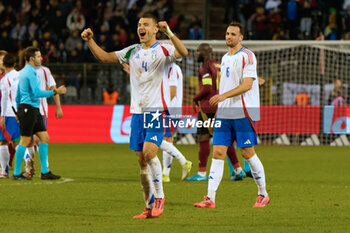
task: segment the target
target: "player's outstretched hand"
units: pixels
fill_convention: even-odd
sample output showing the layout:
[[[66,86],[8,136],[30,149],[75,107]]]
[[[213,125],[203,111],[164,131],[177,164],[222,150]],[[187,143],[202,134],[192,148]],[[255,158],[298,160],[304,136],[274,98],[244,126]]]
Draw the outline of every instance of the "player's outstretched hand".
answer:
[[[158,21],[158,26],[159,30],[168,36],[169,38],[173,36],[174,35],[170,29],[166,21],[160,21],[159,23]]]
[[[91,29],[92,28],[88,28],[84,30],[81,34],[82,39],[86,42],[87,42],[93,37],[93,33]]]
[[[210,97],[209,103],[214,106],[215,105],[216,105],[220,102],[224,101],[226,98],[222,95],[214,95],[211,99]]]
[[[58,119],[59,119],[63,117],[63,112],[61,106],[57,107],[56,108],[55,114],[57,120]]]
[[[63,85],[61,86],[56,89],[56,93],[59,94],[65,94],[66,92],[66,87]]]

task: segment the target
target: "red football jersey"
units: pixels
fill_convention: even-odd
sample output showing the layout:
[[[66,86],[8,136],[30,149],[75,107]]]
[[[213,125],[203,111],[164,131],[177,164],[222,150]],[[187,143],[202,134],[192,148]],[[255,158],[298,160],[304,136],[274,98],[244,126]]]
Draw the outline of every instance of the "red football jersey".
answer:
[[[200,103],[203,112],[206,113],[215,113],[217,109],[217,105],[215,106],[210,105],[209,102],[210,98],[218,93],[218,85],[220,78],[220,63],[214,60],[207,60],[199,69],[198,81],[199,83],[199,93],[192,99],[195,101]]]

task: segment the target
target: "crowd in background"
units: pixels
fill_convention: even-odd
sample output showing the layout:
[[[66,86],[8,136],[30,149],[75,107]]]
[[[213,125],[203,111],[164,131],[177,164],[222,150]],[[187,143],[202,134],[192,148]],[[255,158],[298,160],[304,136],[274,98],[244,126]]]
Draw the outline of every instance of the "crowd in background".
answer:
[[[312,40],[317,39],[321,36],[328,40],[350,39],[350,0],[225,0],[226,4],[225,9],[225,23],[233,19],[241,22],[247,30],[249,39],[264,40],[281,40],[285,39],[296,40],[300,39],[305,40]]]
[[[191,39],[198,40],[203,39],[203,30],[201,26],[201,19],[194,15],[186,15],[174,13],[175,0],[56,0],[2,0],[0,4],[0,48],[14,53],[30,45],[39,46],[44,56],[44,62],[58,62],[67,63],[91,62],[95,60],[80,37],[80,32],[87,26],[92,28],[95,34],[95,39],[102,48],[108,51],[114,51],[139,41],[136,32],[138,19],[144,12],[151,12],[159,18],[167,21],[171,29],[182,39]],[[258,40],[265,39],[315,39],[323,35],[325,39],[350,39],[350,0],[231,0],[223,0],[222,4],[225,10],[224,23],[234,20],[241,22],[247,30],[246,39],[254,39]],[[181,25],[185,23],[187,25],[185,31]],[[212,17],[211,21],[217,20]]]

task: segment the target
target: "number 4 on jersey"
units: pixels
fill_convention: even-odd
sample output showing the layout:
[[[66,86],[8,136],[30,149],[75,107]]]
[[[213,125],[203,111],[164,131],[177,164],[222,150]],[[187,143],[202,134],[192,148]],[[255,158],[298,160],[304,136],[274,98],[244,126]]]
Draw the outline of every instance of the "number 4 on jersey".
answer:
[[[144,62],[142,62],[142,67],[145,71],[146,73],[147,71],[147,62],[142,61]]]

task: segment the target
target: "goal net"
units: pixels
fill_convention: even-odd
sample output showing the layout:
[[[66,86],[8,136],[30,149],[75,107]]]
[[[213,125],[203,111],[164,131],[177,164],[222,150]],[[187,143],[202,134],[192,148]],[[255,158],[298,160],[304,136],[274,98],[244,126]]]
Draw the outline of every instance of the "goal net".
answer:
[[[335,42],[327,41],[247,41],[242,44],[255,53],[258,64],[258,76],[266,81],[260,88],[261,120],[256,125],[258,135],[260,143],[265,144],[298,145],[349,145],[350,123],[350,108],[345,106],[350,105],[350,42],[340,41]],[[209,43],[213,48],[214,59],[220,61],[222,56],[227,52],[225,41],[185,41],[185,45],[189,50],[189,55],[182,60],[181,66],[184,78],[184,88],[183,105],[192,105],[193,96],[198,92],[198,69],[200,64],[195,60],[195,51],[200,43]],[[194,141],[189,136],[179,135],[179,142],[187,143]]]

